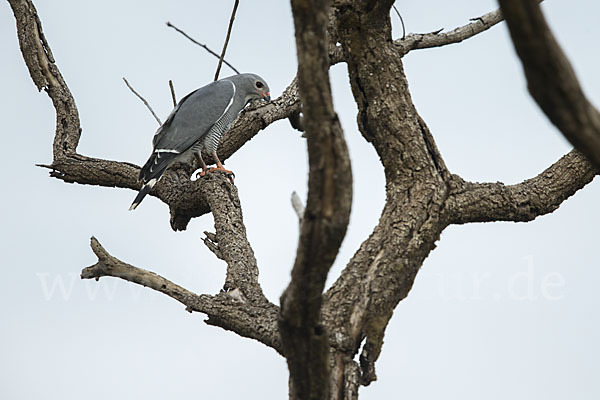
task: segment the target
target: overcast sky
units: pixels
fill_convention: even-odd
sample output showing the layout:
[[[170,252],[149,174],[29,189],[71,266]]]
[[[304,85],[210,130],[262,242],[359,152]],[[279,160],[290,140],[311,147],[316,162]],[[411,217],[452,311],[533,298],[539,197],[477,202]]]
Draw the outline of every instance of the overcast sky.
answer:
[[[287,369],[284,359],[261,344],[204,324],[202,314],[190,314],[171,298],[119,280],[82,281],[78,278],[81,268],[96,262],[88,240],[94,234],[112,255],[137,266],[151,270],[197,293],[217,293],[224,281],[224,265],[201,244],[202,231],[213,229],[210,214],[193,220],[186,232],[171,232],[167,205],[149,196],[134,213],[127,210],[136,193],[129,190],[70,185],[49,177],[36,163],[49,163],[56,116],[47,95],[36,91],[18,49],[13,15],[7,2],[0,2],[0,107],[4,145],[0,251],[4,283],[0,295],[0,399],[204,398],[287,399]],[[600,277],[598,242],[600,185],[597,179],[552,213],[527,224],[499,223],[449,227],[425,263],[408,298],[400,303],[387,330],[382,354],[376,366],[379,380],[361,391],[361,399],[600,399],[598,284]],[[36,1],[46,35],[58,65],[75,98],[84,128],[78,151],[86,155],[143,164],[150,152],[156,121],[120,80],[124,75],[164,119],[172,109],[167,80],[173,79],[178,98],[212,80],[217,60],[164,25],[168,20],[216,50],[221,48],[233,1]],[[569,145],[540,112],[529,97],[504,24],[463,43],[438,49],[414,51],[404,59],[414,103],[433,133],[449,168],[467,180],[515,183],[536,175],[571,149]],[[264,292],[275,303],[289,280],[298,233],[297,220],[288,200],[293,189],[305,198],[307,165],[305,142],[284,120],[271,125],[227,161],[226,166],[235,171],[249,237],[257,256]],[[277,97],[296,73],[293,25],[287,0],[241,1],[226,58],[240,70],[261,74]],[[344,63],[331,68],[335,102],[350,148],[355,179],[353,212],[348,233],[330,277],[331,282],[376,224],[384,201],[383,172],[375,153],[355,128],[356,109],[349,88]],[[599,4],[591,0],[546,0],[544,10],[593,104],[600,105]],[[429,32],[442,28],[451,29],[498,7],[493,0],[430,1],[397,2],[409,32]],[[395,37],[402,35],[394,15]],[[221,76],[231,75],[226,66]]]

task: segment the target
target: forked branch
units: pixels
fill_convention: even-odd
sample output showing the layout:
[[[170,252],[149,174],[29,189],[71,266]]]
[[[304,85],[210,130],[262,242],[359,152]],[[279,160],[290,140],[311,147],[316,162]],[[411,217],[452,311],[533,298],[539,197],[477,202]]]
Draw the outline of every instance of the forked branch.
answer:
[[[277,318],[278,308],[271,304],[258,306],[249,302],[241,301],[236,291],[229,292],[222,292],[216,296],[198,295],[174,283],[155,273],[128,264],[109,254],[95,237],[91,237],[91,248],[98,258],[98,262],[93,265],[82,269],[81,279],[99,279],[106,276],[115,277],[156,290],[176,300],[185,306],[187,311],[205,313],[208,317],[207,323],[235,332],[242,336],[255,339],[281,353],[281,346],[277,328]]]

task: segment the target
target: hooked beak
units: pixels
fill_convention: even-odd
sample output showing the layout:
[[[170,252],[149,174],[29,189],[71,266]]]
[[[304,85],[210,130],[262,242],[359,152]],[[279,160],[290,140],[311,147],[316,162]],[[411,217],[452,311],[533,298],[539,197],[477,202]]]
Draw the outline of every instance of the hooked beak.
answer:
[[[261,94],[262,98],[266,101],[269,102],[271,101],[270,92],[268,92],[264,94]]]

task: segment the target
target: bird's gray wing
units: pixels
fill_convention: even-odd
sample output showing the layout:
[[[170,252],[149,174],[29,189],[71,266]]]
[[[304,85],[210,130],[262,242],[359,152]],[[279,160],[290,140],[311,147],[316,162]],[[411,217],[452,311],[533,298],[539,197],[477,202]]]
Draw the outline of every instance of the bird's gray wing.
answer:
[[[223,80],[214,82],[195,91],[182,98],[163,125],[158,129],[153,139],[153,151],[150,157],[140,172],[140,179],[144,182],[159,178],[173,161],[206,135],[215,122],[225,113],[231,104],[236,90],[232,82]]]

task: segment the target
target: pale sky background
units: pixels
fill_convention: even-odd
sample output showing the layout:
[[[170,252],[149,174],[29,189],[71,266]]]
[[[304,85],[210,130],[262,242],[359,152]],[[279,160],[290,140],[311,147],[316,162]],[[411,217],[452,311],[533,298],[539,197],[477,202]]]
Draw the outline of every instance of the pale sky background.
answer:
[[[0,3],[0,114],[3,124],[3,183],[0,201],[3,216],[0,245],[3,281],[0,299],[0,399],[217,398],[287,399],[287,374],[285,360],[262,344],[204,324],[202,314],[190,314],[170,297],[115,279],[79,280],[80,269],[97,261],[88,244],[94,234],[113,255],[137,266],[151,270],[197,293],[216,293],[224,282],[224,265],[201,244],[202,231],[213,229],[211,215],[192,220],[186,232],[171,232],[167,206],[151,196],[134,212],[128,212],[134,191],[65,184],[33,164],[50,163],[55,114],[47,95],[36,91],[18,49],[13,15],[6,1]],[[361,399],[600,399],[600,358],[597,284],[600,280],[598,241],[600,185],[597,179],[552,213],[528,224],[500,223],[449,227],[425,263],[408,298],[400,303],[387,330],[383,352],[376,366],[379,380],[361,391]],[[78,151],[86,155],[143,164],[150,152],[156,121],[122,83],[123,75],[144,95],[163,119],[172,110],[167,81],[174,80],[178,98],[212,80],[217,60],[164,25],[168,20],[216,50],[221,48],[233,1],[40,1],[35,2],[56,61],[76,100],[84,130]],[[404,61],[415,105],[431,129],[450,170],[470,180],[515,183],[539,173],[571,148],[530,99],[504,24],[463,43],[438,49],[414,51]],[[260,265],[260,279],[267,296],[275,303],[288,282],[297,239],[297,220],[288,200],[293,189],[305,197],[307,164],[304,139],[283,120],[270,126],[225,163],[235,171],[249,237]],[[241,1],[226,58],[241,70],[258,73],[267,80],[276,98],[296,74],[295,46],[289,2],[279,0]],[[383,173],[373,149],[362,138],[355,125],[356,110],[348,85],[344,63],[331,68],[335,102],[350,148],[355,179],[353,212],[348,233],[330,277],[331,282],[376,224],[384,201]],[[599,3],[591,0],[546,0],[544,10],[592,102],[600,106]],[[430,1],[397,1],[409,32],[426,32],[463,25],[470,19],[497,8],[495,0]],[[394,15],[395,37],[402,35]],[[225,66],[221,76],[232,74]]]

